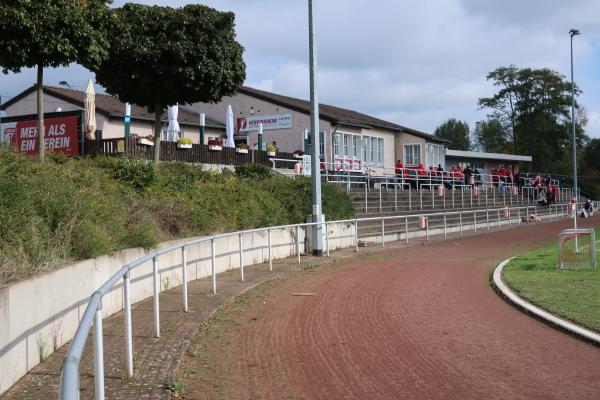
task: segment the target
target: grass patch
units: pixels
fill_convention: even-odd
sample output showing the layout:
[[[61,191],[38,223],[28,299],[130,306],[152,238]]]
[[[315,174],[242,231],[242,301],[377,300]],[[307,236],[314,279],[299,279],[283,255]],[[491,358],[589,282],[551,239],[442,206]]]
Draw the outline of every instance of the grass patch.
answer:
[[[521,296],[536,305],[556,315],[574,322],[600,333],[600,272],[600,268],[595,269],[557,269],[558,249],[556,243],[518,256],[509,263],[504,269],[502,277],[505,283]],[[597,251],[600,251],[600,246],[596,245]]]
[[[220,173],[203,170],[202,166],[180,162],[164,162],[157,166],[144,160],[102,157],[77,159],[63,157],[50,153],[46,163],[38,163],[0,144],[0,265],[0,285],[53,269],[67,262],[89,258],[131,247],[153,248],[161,241],[246,229],[303,222],[311,210],[311,181],[305,178],[291,179],[270,172],[268,168],[257,166],[239,168],[237,173],[227,170]],[[323,207],[327,220],[350,219],[355,213],[350,199],[346,192],[334,185],[323,183]]]

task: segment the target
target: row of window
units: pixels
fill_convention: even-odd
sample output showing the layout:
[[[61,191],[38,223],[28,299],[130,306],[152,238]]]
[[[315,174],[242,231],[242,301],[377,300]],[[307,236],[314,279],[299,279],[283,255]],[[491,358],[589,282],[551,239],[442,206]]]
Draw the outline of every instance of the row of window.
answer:
[[[370,136],[353,134],[340,134],[342,133],[334,135],[333,141],[333,152],[335,157],[342,157],[361,160],[367,164],[371,164],[384,165],[384,139]]]
[[[366,164],[375,165],[385,165],[384,148],[384,139],[382,138],[365,135],[342,133],[336,133],[333,138],[333,150],[334,158],[339,158],[343,157],[349,159],[359,160]],[[403,162],[405,166],[418,166],[422,161],[421,144],[407,144],[403,146]],[[427,144],[426,151],[427,164],[435,166],[440,165],[444,166],[445,154],[443,145]],[[320,131],[320,154],[326,154],[326,131]],[[310,150],[310,134],[308,137],[308,146]]]

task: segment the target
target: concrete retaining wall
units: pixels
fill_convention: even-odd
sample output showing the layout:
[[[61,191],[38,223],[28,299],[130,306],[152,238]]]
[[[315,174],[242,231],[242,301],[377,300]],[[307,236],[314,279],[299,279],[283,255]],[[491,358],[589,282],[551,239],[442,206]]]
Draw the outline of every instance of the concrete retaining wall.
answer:
[[[45,274],[0,288],[0,395],[42,360],[72,338],[87,304],[89,296],[124,265],[147,254],[145,250],[137,248],[124,250],[117,253],[75,263]],[[188,248],[188,281],[203,278],[211,275],[211,253],[210,240]],[[266,231],[243,234],[244,266],[268,262],[268,238]],[[216,267],[217,273],[232,269],[239,268],[239,236],[216,239]],[[182,284],[181,250],[159,256],[161,291]],[[152,262],[147,262],[131,272],[131,294],[132,304],[153,295]],[[295,255],[295,229],[272,229],[272,253],[275,260]],[[354,245],[353,224],[343,223],[328,223],[330,250],[350,247]],[[102,300],[103,315],[107,317],[123,309],[122,283],[118,283]],[[306,247],[305,230],[300,228],[300,248],[302,254]],[[185,241],[174,241],[161,244],[160,248],[168,247]]]

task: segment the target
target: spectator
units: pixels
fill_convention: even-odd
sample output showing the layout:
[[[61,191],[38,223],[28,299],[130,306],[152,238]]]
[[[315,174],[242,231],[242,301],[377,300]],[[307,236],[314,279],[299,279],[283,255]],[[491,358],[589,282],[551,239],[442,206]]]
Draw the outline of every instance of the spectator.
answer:
[[[476,186],[480,186],[481,182],[481,175],[477,168],[476,167],[473,171],[474,181],[475,179],[475,184]]]
[[[554,200],[553,195],[551,190],[547,190],[545,193],[546,199],[547,204],[546,205],[547,208],[551,206],[550,205],[554,203]]]
[[[548,206],[548,203],[546,197],[543,192],[540,192],[537,198],[538,205],[543,206]]]
[[[428,172],[425,168],[422,163],[419,163],[418,167],[417,168],[417,189],[421,188],[418,182],[421,181],[421,182],[426,180],[428,176]]]
[[[471,179],[473,172],[469,165],[468,164],[464,170],[463,169],[464,179],[464,184],[467,185],[471,185]]]
[[[398,182],[402,182],[403,184],[405,174],[404,167],[403,163],[399,160],[397,160],[397,161],[395,164],[395,173],[397,181]]]

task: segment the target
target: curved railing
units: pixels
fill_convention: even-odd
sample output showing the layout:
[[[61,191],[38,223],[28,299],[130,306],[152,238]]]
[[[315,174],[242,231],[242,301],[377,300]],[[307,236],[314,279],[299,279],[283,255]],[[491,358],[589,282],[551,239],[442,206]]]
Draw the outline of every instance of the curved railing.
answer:
[[[216,262],[217,254],[215,244],[217,239],[238,236],[239,244],[238,250],[240,259],[240,279],[244,281],[244,235],[257,232],[267,234],[267,240],[269,271],[273,270],[273,256],[271,235],[274,230],[291,229],[295,234],[295,253],[301,263],[300,240],[300,229],[315,228],[314,235],[322,235],[327,257],[330,249],[329,224],[352,224],[353,245],[358,252],[359,239],[358,224],[362,223],[367,225],[379,221],[381,229],[375,233],[371,232],[366,234],[372,240],[385,246],[386,239],[395,234],[395,239],[409,241],[409,237],[424,237],[428,239],[432,232],[446,236],[450,228],[446,222],[453,217],[458,221],[455,230],[460,228],[460,234],[467,230],[490,229],[491,223],[511,226],[516,217],[518,224],[523,224],[522,215],[530,216],[530,210],[537,208],[530,206],[519,207],[453,211],[449,212],[363,218],[334,221],[294,224],[232,232],[190,240],[183,243],[154,251],[125,265],[92,294],[67,353],[62,367],[60,389],[60,400],[79,400],[80,375],[79,366],[89,332],[93,323],[94,329],[94,355],[95,395],[98,400],[104,400],[104,368],[102,326],[102,298],[113,289],[119,281],[123,279],[123,298],[126,335],[125,339],[127,375],[133,376],[133,342],[132,333],[130,272],[145,263],[152,261],[153,271],[154,337],[160,337],[160,308],[159,297],[160,289],[158,256],[181,250],[181,262],[183,281],[183,310],[188,311],[187,276],[187,248],[205,242],[210,242],[211,262],[212,292],[217,293]],[[557,220],[570,214],[570,204],[558,204],[546,209],[544,218]],[[409,220],[415,220],[418,226],[417,231],[409,231]],[[436,219],[437,227],[431,227],[427,220],[433,223]]]

